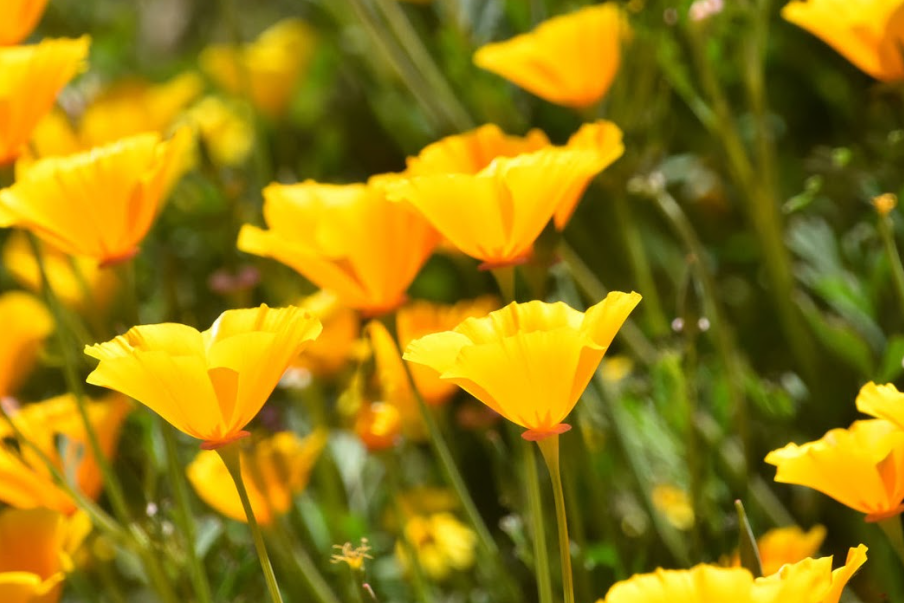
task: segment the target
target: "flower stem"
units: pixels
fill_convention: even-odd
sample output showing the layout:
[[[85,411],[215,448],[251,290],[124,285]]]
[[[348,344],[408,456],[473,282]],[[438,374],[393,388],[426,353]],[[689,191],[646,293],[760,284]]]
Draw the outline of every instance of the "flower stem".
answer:
[[[268,536],[273,537],[288,559],[295,567],[296,571],[301,575],[303,581],[318,603],[340,603],[316,565],[302,545],[294,538],[290,526],[285,522],[284,518],[280,518],[280,524],[274,529],[268,530]]]
[[[532,523],[532,535],[535,571],[538,589],[539,603],[554,603],[550,569],[543,517],[543,507],[538,474],[533,449],[526,441],[523,445],[523,452],[525,479],[527,488],[529,512]]]
[[[279,589],[266,548],[260,528],[256,520],[241,473],[240,442],[233,442],[215,450],[226,466],[235,484],[245,512],[248,524],[261,565],[269,592],[271,601],[275,603],[283,603]]]
[[[904,530],[902,530],[901,516],[897,515],[877,522],[880,527],[887,537],[892,547],[904,566]]]
[[[537,442],[551,477],[554,495],[557,523],[563,585],[565,603],[575,603],[574,586],[571,561],[570,542],[568,532],[566,511],[559,459],[559,434],[542,439]]]
[[[504,303],[510,303],[516,301],[516,275],[514,266],[505,266],[492,269],[492,274],[497,282]]]
[[[212,603],[211,590],[207,575],[195,548],[196,542],[196,527],[182,467],[178,464],[177,449],[172,426],[164,425],[162,420],[157,419],[157,423],[161,430],[166,450],[169,477],[178,508],[177,520],[186,540],[189,572],[199,603]]]
[[[893,229],[893,223],[889,215],[879,215],[878,222],[878,229],[884,245],[885,251],[887,255],[891,271],[896,294],[901,305],[901,310],[904,311],[904,267],[902,264],[900,254],[895,241]]]

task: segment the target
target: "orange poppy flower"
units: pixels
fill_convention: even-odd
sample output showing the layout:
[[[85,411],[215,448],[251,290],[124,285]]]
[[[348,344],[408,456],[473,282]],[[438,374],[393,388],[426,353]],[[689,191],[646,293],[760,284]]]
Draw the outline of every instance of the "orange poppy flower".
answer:
[[[354,429],[355,433],[370,452],[376,452],[393,447],[399,440],[402,429],[402,417],[396,405],[384,402],[365,402],[358,411],[355,418]]]
[[[557,16],[542,23],[533,31],[502,42],[488,44],[478,49],[474,56],[474,62],[477,66],[497,74],[530,92],[550,102],[569,107],[583,108],[598,102],[608,91],[619,69],[621,58],[621,44],[629,33],[626,19],[615,1],[587,7],[566,15]]]
[[[66,253],[90,257],[106,265],[129,259],[138,252],[138,246],[149,230],[179,170],[190,135],[186,130],[179,130],[172,139],[163,142],[156,133],[142,134],[85,152],[65,157],[52,157],[41,159],[31,164],[11,187],[0,191],[0,226],[17,226],[31,231],[37,236]]]
[[[764,460],[777,467],[776,482],[802,485],[817,490],[851,508],[866,514],[866,521],[878,521],[900,514],[904,509],[904,431],[888,421],[879,419],[858,421],[846,429],[833,429],[819,440],[801,445],[791,444],[769,453]]]
[[[83,67],[88,53],[89,37],[83,37],[78,39],[47,39],[36,45],[0,48],[0,166],[14,161],[21,151],[39,120],[50,111],[59,92]]]
[[[527,429],[524,439],[539,440],[571,429],[563,421],[572,410],[592,377],[616,333],[642,297],[636,293],[612,292],[601,302],[581,313],[560,302],[551,304],[535,301],[521,304],[513,303],[482,318],[467,319],[451,331],[426,336],[410,343],[403,357],[408,361],[429,366],[440,373],[440,378],[457,385],[509,420]]]
[[[770,530],[757,539],[757,545],[763,574],[767,576],[778,572],[785,564],[793,564],[816,555],[826,536],[826,528],[818,525],[805,532],[798,526],[783,527]],[[740,566],[740,556],[736,553],[732,561],[733,566]]]
[[[862,71],[881,81],[904,81],[904,59],[899,48],[904,37],[904,4],[899,0],[794,0],[783,7],[781,14],[783,18],[817,36]]]
[[[265,231],[250,225],[243,226],[238,239],[238,248],[246,252],[276,259],[288,265],[322,288],[335,293],[343,304],[371,315],[378,315],[392,310],[404,302],[406,290],[432,252],[439,236],[423,218],[410,208],[387,200],[383,186],[374,182],[367,184],[333,185],[307,181],[292,185],[271,184],[264,191],[264,218],[270,229]]]
[[[34,30],[45,10],[48,0],[4,0],[4,17],[0,24],[0,46],[8,46],[19,44]]]
[[[215,448],[249,435],[243,429],[255,416],[267,400],[289,364],[309,342],[319,335],[321,328],[319,321],[297,307],[273,309],[263,305],[258,308],[225,311],[209,329],[201,333],[186,325],[170,323],[137,326],[111,341],[86,347],[85,353],[101,361],[87,379],[88,383],[117,390],[132,397],[156,412],[176,428],[193,437],[204,441],[203,448]]]
[[[3,326],[3,336],[0,340],[0,397],[12,394],[26,377],[36,363],[38,355],[44,340],[53,332],[54,322],[50,313],[40,301],[31,295],[22,292],[12,291],[0,295],[0,322]]]

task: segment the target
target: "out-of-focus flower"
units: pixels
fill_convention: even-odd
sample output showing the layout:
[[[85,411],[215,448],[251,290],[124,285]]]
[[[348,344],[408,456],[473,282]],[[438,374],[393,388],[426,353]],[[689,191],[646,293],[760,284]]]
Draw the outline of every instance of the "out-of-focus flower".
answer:
[[[702,564],[688,570],[658,570],[652,573],[635,575],[629,579],[615,584],[609,591],[603,603],[658,603],[664,601],[671,603],[708,603],[716,601],[730,601],[741,603],[837,603],[842,590],[853,574],[866,560],[866,547],[861,545],[855,549],[850,549],[845,565],[832,572],[832,557],[804,560],[798,563],[784,566],[780,572],[763,578],[755,579],[748,570],[740,568],[728,568]]]
[[[586,150],[552,147],[510,158],[500,157],[476,174],[453,173],[422,176],[400,180],[389,185],[391,198],[410,203],[450,242],[465,254],[483,261],[483,268],[491,268],[521,263],[529,258],[535,240],[559,208],[573,201],[575,191],[583,191],[589,181],[602,169],[598,153]]]
[[[65,253],[90,257],[103,264],[110,264],[129,259],[137,253],[138,246],[149,230],[167,193],[178,173],[179,161],[190,138],[187,131],[181,130],[171,139],[163,142],[158,134],[143,134],[88,151],[65,157],[51,157],[38,160],[28,167],[13,186],[0,191],[0,226],[17,226],[28,230]]]
[[[398,443],[402,429],[402,417],[396,405],[377,401],[379,402],[363,403],[356,414],[354,428],[356,434],[369,452],[377,452],[391,448]]]
[[[293,368],[305,368],[317,377],[329,377],[341,371],[360,350],[359,339],[361,329],[359,317],[353,309],[342,305],[336,295],[330,292],[322,290],[301,301],[298,305],[320,320],[323,326],[322,334],[309,346],[293,364]]]
[[[214,164],[225,167],[235,167],[243,164],[250,154],[255,140],[254,127],[251,118],[241,106],[214,96],[207,96],[190,108],[184,116],[184,122],[194,128]]]
[[[118,390],[147,406],[184,433],[204,441],[203,448],[217,448],[248,435],[243,429],[254,417],[265,403],[290,363],[308,343],[319,335],[321,328],[319,321],[300,309],[293,307],[273,309],[263,305],[258,308],[226,311],[218,317],[210,329],[200,332],[189,326],[173,323],[137,326],[108,342],[85,347],[85,353],[101,362],[86,380],[91,384]]]
[[[0,24],[0,46],[10,46],[21,43],[35,28],[44,12],[48,0],[5,0],[4,17]]]
[[[439,581],[444,580],[455,570],[461,571],[469,569],[474,563],[477,538],[475,533],[450,513],[436,513],[429,515],[418,515],[408,518],[404,527],[404,536],[411,544],[420,565],[429,578]],[[398,541],[395,548],[396,556],[403,567],[407,570],[410,562],[405,547]]]
[[[893,209],[897,206],[897,196],[891,193],[884,193],[873,198],[872,203],[878,214],[883,217],[889,215]]]
[[[92,451],[73,395],[64,395],[36,403],[31,403],[17,410],[7,410],[12,419],[25,438],[43,452],[77,489],[93,500],[99,496],[103,483],[97,460]],[[49,470],[36,453],[24,443],[19,443],[17,451],[6,445],[0,446],[0,500],[17,508],[46,507],[69,515],[76,511],[75,502],[62,490],[57,487]],[[114,394],[100,400],[89,401],[87,405],[88,417],[98,437],[98,442],[106,458],[114,456],[122,424],[132,405],[121,395]],[[14,434],[6,423],[0,423],[0,438],[13,438]]]
[[[364,571],[365,559],[374,559],[369,553],[371,549],[366,538],[362,538],[358,547],[353,547],[351,543],[347,542],[342,545],[333,545],[333,549],[337,549],[341,552],[332,554],[330,562],[334,564],[341,563],[346,563],[353,571]]]
[[[67,518],[50,509],[32,509],[26,510],[8,509],[0,512],[0,599],[6,603],[56,603],[61,595],[65,574],[74,568],[72,557],[91,530],[90,519],[81,511]]]
[[[30,137],[35,126],[44,115],[50,111],[58,93],[82,68],[88,53],[89,37],[84,37],[77,39],[47,39],[36,45],[0,48],[0,166],[14,161]]]
[[[721,12],[724,7],[724,0],[695,0],[689,10],[689,16],[692,21],[703,21]]]
[[[521,304],[513,303],[482,318],[467,319],[451,331],[426,336],[409,344],[403,357],[408,361],[428,366],[439,372],[441,378],[459,386],[508,419],[528,430],[523,435],[524,439],[537,440],[567,431],[570,427],[563,422],[575,405],[592,377],[616,333],[642,297],[636,293],[611,292],[605,299],[582,313],[560,302],[552,304],[536,301]]]
[[[877,521],[900,514],[904,508],[904,431],[888,421],[879,419],[858,421],[846,429],[833,429],[819,440],[801,445],[791,444],[769,453],[765,461],[777,467],[775,481],[800,485],[815,489],[851,508],[866,514],[866,521]]]
[[[107,306],[117,286],[117,279],[114,272],[102,269],[97,261],[90,258],[69,256],[47,244],[39,242],[47,275],[56,296],[65,304],[79,311],[99,311]],[[15,231],[7,239],[2,252],[2,263],[14,279],[22,286],[34,292],[41,292],[43,284],[41,273],[32,248],[24,232]]]
[[[264,191],[264,215],[269,231],[249,225],[243,226],[238,239],[238,249],[258,255],[273,258],[288,265],[322,288],[334,292],[343,304],[371,315],[378,315],[394,309],[404,303],[406,290],[432,252],[439,238],[435,230],[414,209],[387,200],[382,185],[373,184],[329,185],[309,181],[292,185],[271,184]]]
[[[668,484],[659,484],[652,490],[652,502],[656,509],[676,528],[680,530],[687,530],[694,526],[695,518],[694,510],[688,495],[684,490]]]
[[[256,519],[262,525],[270,525],[276,516],[284,514],[291,509],[293,498],[306,488],[314,465],[328,439],[326,431],[317,431],[303,439],[291,432],[280,432],[258,442],[252,447],[241,451],[241,472]],[[237,521],[246,522],[247,520],[238,492],[225,464],[216,452],[203,449],[187,467],[187,477],[201,499],[222,514]]]
[[[581,108],[591,106],[606,95],[618,71],[621,59],[621,43],[630,34],[627,20],[615,2],[606,2],[547,20],[531,32],[517,36],[507,41],[488,44],[478,49],[474,56],[474,62],[477,66],[497,74],[530,92],[548,101],[565,106]]]
[[[12,291],[0,295],[0,322],[3,326],[3,335],[0,339],[0,397],[13,393],[33,368],[44,339],[54,330],[53,318],[43,304],[31,295],[21,292]]]
[[[278,117],[284,114],[289,105],[298,79],[307,68],[316,47],[315,34],[307,24],[297,19],[287,19],[279,22],[263,32],[256,41],[241,48],[226,46],[210,46],[201,53],[200,60],[203,69],[223,88],[235,95],[248,95],[252,103],[263,113],[270,117]]]
[[[763,574],[767,576],[777,573],[785,564],[793,564],[815,555],[818,551],[826,536],[826,530],[822,525],[818,525],[805,532],[799,526],[791,526],[770,530],[757,539],[757,548],[759,552]],[[740,556],[736,553],[731,561],[733,566],[740,566]]]
[[[602,378],[607,381],[612,383],[616,383],[628,377],[634,369],[634,362],[629,356],[623,355],[613,355],[612,357],[606,358],[602,361],[601,374]]]
[[[904,430],[904,393],[899,392],[893,383],[878,385],[873,382],[869,382],[861,388],[856,401],[856,406],[859,411],[874,417],[888,421],[894,424],[900,429]]]
[[[781,14],[788,21],[808,31],[821,39],[862,71],[881,81],[904,81],[904,59],[899,48],[904,37],[904,5],[898,0],[794,0],[783,7]]]

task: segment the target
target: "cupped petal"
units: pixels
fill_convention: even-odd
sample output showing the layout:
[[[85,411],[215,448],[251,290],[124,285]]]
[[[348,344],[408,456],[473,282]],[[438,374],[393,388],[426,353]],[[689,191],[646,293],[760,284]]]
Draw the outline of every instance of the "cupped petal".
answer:
[[[652,573],[636,575],[627,580],[619,582],[612,586],[606,595],[604,603],[699,603],[705,601],[731,601],[739,603],[752,603],[751,591],[753,586],[753,577],[747,570],[736,568],[723,568],[701,564],[689,570],[667,570],[659,569]]]
[[[0,23],[0,46],[11,46],[23,42],[37,25],[46,7],[48,0],[5,0],[4,13],[4,18]]]
[[[870,381],[861,388],[856,400],[857,409],[861,412],[893,423],[900,429],[904,429],[904,393],[899,392],[893,383],[878,385]]]
[[[588,309],[584,315],[581,327],[595,345],[603,349],[608,348],[617,333],[635,307],[640,303],[642,296],[635,292],[629,293],[614,291],[609,293],[605,299]]]
[[[857,547],[849,549],[844,565],[832,572],[832,580],[831,587],[827,593],[822,598],[819,603],[839,603],[844,588],[856,572],[867,560],[867,547],[862,544]]]

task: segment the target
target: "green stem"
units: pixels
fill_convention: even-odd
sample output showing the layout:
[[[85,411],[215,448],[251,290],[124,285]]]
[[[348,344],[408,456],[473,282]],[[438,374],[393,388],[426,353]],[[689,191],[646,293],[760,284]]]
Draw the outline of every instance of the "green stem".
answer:
[[[763,576],[763,572],[761,559],[756,540],[743,505],[742,501],[736,499],[735,506],[739,522],[739,553],[741,566],[750,571],[754,578],[759,578]]]
[[[516,301],[516,278],[515,267],[510,265],[492,269],[492,274],[498,285],[504,303],[510,303]]]
[[[161,429],[166,449],[169,476],[178,508],[177,521],[186,541],[190,575],[199,603],[212,603],[211,589],[206,572],[196,550],[196,528],[188,491],[182,468],[178,462],[176,442],[173,433],[173,429],[157,418],[156,422]]]
[[[260,528],[256,520],[241,473],[241,465],[240,452],[241,440],[216,449],[216,451],[226,466],[235,484],[244,509],[253,540],[261,565],[272,603],[283,603],[279,589],[266,548]]]
[[[532,523],[532,535],[535,571],[538,589],[539,603],[553,603],[554,599],[551,578],[551,570],[549,562],[544,523],[542,498],[537,467],[532,446],[525,441],[522,445],[523,451],[523,460],[528,499],[528,510]]]
[[[559,435],[557,434],[543,439],[537,442],[551,477],[555,503],[561,564],[564,595],[565,603],[575,603],[570,546],[568,531],[566,511],[559,459]]]
[[[892,547],[902,563],[904,565],[904,532],[902,529],[901,516],[897,515],[877,522],[880,527],[887,537]]]
[[[892,219],[886,215],[879,215],[878,222],[878,228],[890,266],[896,295],[901,306],[900,310],[904,311],[904,269],[894,236],[893,225]]]
[[[280,518],[280,523],[277,529],[268,531],[269,535],[276,538],[282,548],[286,551],[287,555],[311,592],[319,603],[340,603],[314,562],[304,549],[290,538],[291,530],[284,518]]]

